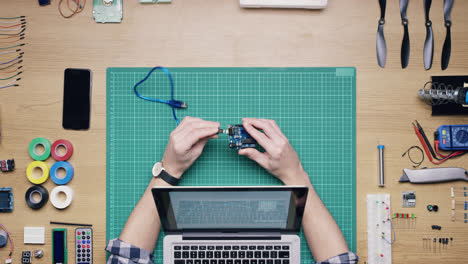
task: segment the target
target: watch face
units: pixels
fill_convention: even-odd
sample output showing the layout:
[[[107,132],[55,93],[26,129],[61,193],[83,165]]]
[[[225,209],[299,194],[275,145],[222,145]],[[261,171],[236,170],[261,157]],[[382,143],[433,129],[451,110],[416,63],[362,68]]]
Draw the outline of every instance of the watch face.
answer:
[[[162,164],[161,162],[157,162],[154,166],[152,172],[154,177],[160,176],[159,175],[163,169]]]

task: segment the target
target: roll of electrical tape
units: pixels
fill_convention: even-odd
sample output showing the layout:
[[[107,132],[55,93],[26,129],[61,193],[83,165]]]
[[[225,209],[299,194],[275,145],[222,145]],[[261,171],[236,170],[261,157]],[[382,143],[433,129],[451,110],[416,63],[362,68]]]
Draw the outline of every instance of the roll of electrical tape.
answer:
[[[53,206],[58,209],[64,209],[68,207],[71,203],[73,199],[73,191],[70,187],[61,185],[63,186],[58,186],[54,188],[51,192],[50,199]],[[59,193],[64,193],[66,198],[65,197],[65,201],[63,201],[58,197]]]
[[[29,207],[36,210],[41,208],[46,204],[49,199],[49,194],[47,190],[48,189],[46,189],[40,185],[36,185],[31,187],[26,191],[25,198],[26,202]],[[38,194],[40,197],[39,201],[36,201],[33,197],[34,194]]]
[[[31,157],[35,160],[42,161],[46,160],[50,155],[51,149],[51,144],[49,140],[41,137],[33,139],[30,143],[29,148],[29,153]],[[44,153],[40,155],[37,151],[37,147],[41,144],[44,148]]]
[[[74,174],[74,170],[71,164],[65,161],[59,161],[55,163],[51,166],[50,173],[50,177],[55,184],[60,185],[64,185],[71,181],[71,178],[72,180]],[[59,178],[57,174],[58,170],[58,169],[63,168],[66,172],[66,174],[64,178]]]
[[[73,152],[73,145],[69,141],[61,139],[57,140],[52,144],[51,150],[51,154],[54,159],[58,161],[65,161],[69,159],[72,156]],[[61,146],[63,146],[64,147],[66,152],[65,153],[64,155],[60,155],[58,152],[58,148]]]
[[[36,184],[41,184],[45,182],[48,179],[49,175],[49,167],[47,163],[40,161],[35,161],[31,163],[30,163],[28,167],[27,168],[27,173],[26,171],[27,177],[31,183]],[[42,174],[40,178],[35,177],[32,175],[34,167],[35,168],[39,168],[42,170]]]

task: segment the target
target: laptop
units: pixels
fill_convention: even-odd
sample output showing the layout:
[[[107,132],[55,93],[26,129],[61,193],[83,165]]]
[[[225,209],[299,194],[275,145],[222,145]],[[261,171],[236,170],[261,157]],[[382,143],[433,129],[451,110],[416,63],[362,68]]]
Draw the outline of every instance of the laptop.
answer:
[[[182,187],[152,187],[152,192],[165,234],[163,242],[163,254],[164,264],[295,264],[300,263],[300,239],[298,235],[301,226],[308,190],[306,186],[250,186],[208,187]]]
[[[328,0],[239,0],[240,6],[246,8],[292,8],[313,9],[321,9],[326,8]]]

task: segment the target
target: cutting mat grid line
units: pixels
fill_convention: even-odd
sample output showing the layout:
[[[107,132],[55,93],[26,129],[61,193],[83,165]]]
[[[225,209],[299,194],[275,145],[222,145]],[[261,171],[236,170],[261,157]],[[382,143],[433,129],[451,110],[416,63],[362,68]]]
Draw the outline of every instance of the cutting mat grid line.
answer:
[[[354,68],[170,68],[175,84],[175,99],[188,102],[188,109],[176,110],[179,120],[188,115],[220,122],[222,127],[241,122],[241,117],[253,117],[275,119],[296,150],[305,169],[309,173],[312,183],[340,227],[351,250],[356,251],[355,176],[355,87],[356,77]],[[176,126],[169,106],[139,99],[133,93],[133,85],[146,76],[150,68],[108,68],[107,76],[107,240],[118,237],[129,215],[151,179],[151,168],[155,162],[161,160],[170,133]],[[218,139],[209,141],[202,155],[186,173],[180,185],[279,185],[279,181],[253,162],[229,149],[227,136],[221,134]],[[155,71],[150,78],[139,87],[139,92],[146,96],[162,99],[170,99],[170,90],[167,75]],[[301,231],[301,263],[314,262],[306,241]],[[162,240],[160,235],[155,252],[155,263],[162,263]]]

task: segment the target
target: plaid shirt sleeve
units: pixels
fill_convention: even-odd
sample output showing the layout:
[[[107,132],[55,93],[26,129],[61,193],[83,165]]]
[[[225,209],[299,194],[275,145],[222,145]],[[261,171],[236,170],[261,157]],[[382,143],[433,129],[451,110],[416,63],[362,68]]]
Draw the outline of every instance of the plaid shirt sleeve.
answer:
[[[359,258],[355,253],[351,252],[346,252],[348,253],[344,253],[337,256],[332,257],[322,262],[316,262],[316,264],[357,264],[359,259]]]
[[[149,251],[137,247],[127,243],[118,239],[114,239],[109,241],[105,250],[111,254],[106,264],[146,264],[153,263],[154,257]]]

